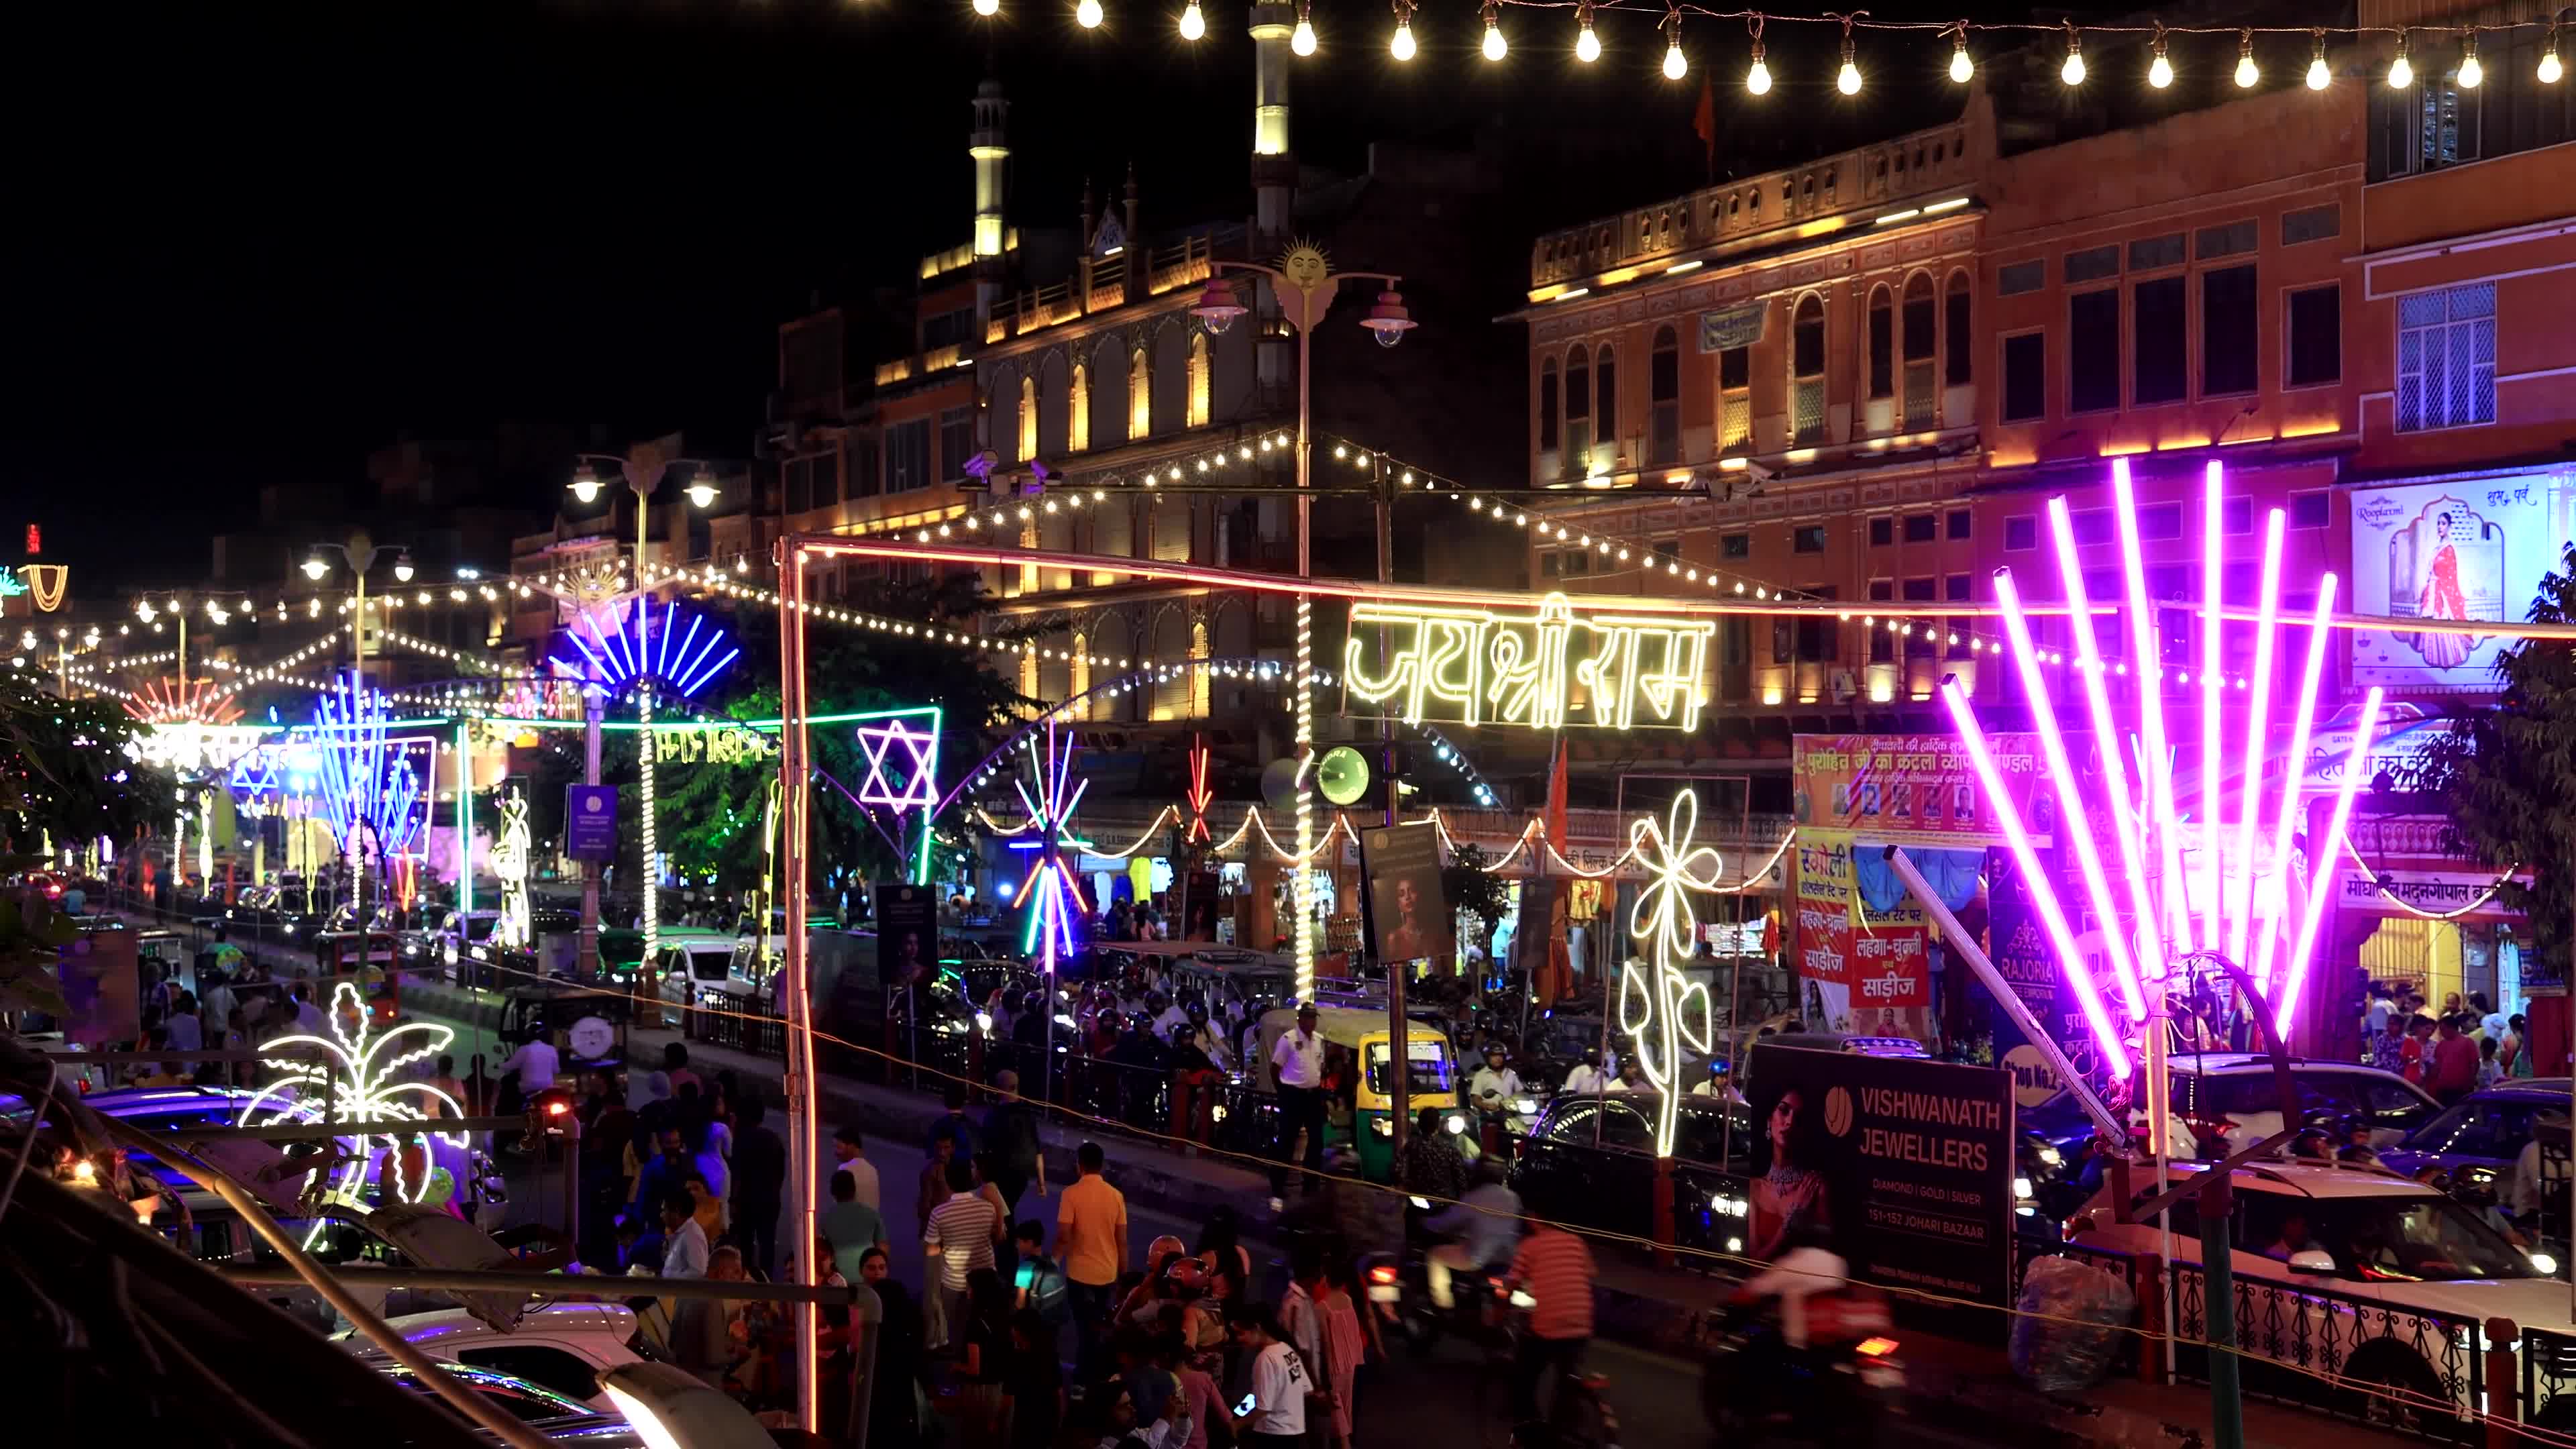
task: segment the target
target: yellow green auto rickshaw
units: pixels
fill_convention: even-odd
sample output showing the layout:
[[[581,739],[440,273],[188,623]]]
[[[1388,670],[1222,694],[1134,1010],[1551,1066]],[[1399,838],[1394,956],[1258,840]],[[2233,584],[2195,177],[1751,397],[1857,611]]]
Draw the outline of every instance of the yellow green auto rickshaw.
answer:
[[[1381,1182],[1393,1180],[1389,1021],[1385,1013],[1324,1005],[1318,1009],[1317,1034],[1359,1063],[1347,1126],[1363,1179]],[[1417,1021],[1407,1024],[1408,1098],[1413,1111],[1426,1106],[1457,1107],[1461,1082],[1449,1040],[1440,1029]],[[1260,1055],[1254,1067],[1258,1089],[1275,1096],[1278,1089],[1271,1056],[1279,1039],[1295,1029],[1296,1012],[1288,1007],[1265,1011],[1259,1022]]]

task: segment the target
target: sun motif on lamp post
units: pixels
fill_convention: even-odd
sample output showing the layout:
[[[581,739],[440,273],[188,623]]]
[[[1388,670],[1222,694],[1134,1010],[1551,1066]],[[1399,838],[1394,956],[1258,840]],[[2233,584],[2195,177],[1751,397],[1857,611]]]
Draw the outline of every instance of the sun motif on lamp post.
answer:
[[[1656,1156],[1670,1159],[1676,1130],[1683,1050],[1707,1055],[1715,1037],[1707,984],[1688,979],[1682,967],[1694,954],[1697,921],[1689,899],[1690,893],[1717,891],[1723,864],[1714,848],[1692,844],[1700,808],[1694,791],[1684,789],[1674,800],[1660,829],[1650,815],[1630,822],[1631,851],[1649,872],[1649,881],[1639,892],[1631,912],[1630,936],[1645,946],[1648,960],[1630,965],[1621,976],[1618,1005],[1620,1029],[1633,1041],[1640,1069],[1659,1094],[1655,1132]]]

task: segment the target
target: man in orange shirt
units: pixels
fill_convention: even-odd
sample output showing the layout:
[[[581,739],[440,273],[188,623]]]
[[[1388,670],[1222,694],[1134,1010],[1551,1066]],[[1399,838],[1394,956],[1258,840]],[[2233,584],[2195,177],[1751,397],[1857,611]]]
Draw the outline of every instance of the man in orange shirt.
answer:
[[[1579,1369],[1581,1356],[1593,1332],[1595,1264],[1583,1240],[1543,1220],[1533,1220],[1532,1229],[1518,1247],[1509,1273],[1510,1281],[1535,1300],[1528,1313],[1528,1331],[1518,1351],[1511,1390],[1517,1420],[1524,1423],[1539,1419],[1538,1392],[1543,1383],[1550,1386]]]
[[[1072,1309],[1079,1331],[1078,1370],[1087,1381],[1100,1359],[1103,1331],[1110,1317],[1116,1285],[1127,1266],[1129,1221],[1123,1195],[1102,1177],[1106,1154],[1096,1141],[1084,1141],[1077,1150],[1078,1180],[1060,1193],[1055,1254],[1067,1278]]]

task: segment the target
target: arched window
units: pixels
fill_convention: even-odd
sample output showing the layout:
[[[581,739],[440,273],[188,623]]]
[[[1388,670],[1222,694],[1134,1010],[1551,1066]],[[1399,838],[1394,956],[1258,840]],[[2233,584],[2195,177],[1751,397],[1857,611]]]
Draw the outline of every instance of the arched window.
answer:
[[[1128,411],[1126,394],[1120,383],[1125,364],[1123,344],[1118,338],[1103,338],[1095,348],[1089,367],[1087,444],[1093,448],[1107,448],[1127,440]]]
[[[1589,349],[1578,343],[1568,353],[1565,372],[1565,396],[1564,471],[1569,476],[1581,477],[1588,473],[1593,436],[1591,416],[1592,386]]]
[[[1085,721],[1091,720],[1092,701],[1083,697],[1089,693],[1091,686],[1091,668],[1089,650],[1089,636],[1077,631],[1071,638],[1071,654],[1068,698],[1079,699],[1072,712],[1074,719]]]
[[[1036,379],[1024,375],[1020,384],[1016,431],[1019,460],[1025,461],[1038,456],[1038,397]]]
[[[1194,331],[1190,341],[1187,401],[1187,426],[1194,427],[1204,426],[1211,420],[1212,362],[1207,334]]]
[[[1824,376],[1826,353],[1825,310],[1821,297],[1811,293],[1799,299],[1793,314],[1791,358],[1791,423],[1794,440],[1802,444],[1823,441],[1826,430],[1826,389]]]
[[[1029,642],[1022,645],[1019,663],[1019,690],[1023,695],[1033,699],[1040,697],[1039,662],[1035,643]]]
[[[1971,284],[1966,271],[1954,271],[1948,282],[1943,324],[1946,340],[1945,385],[1956,387],[1969,385],[1972,381]]]
[[[1091,418],[1089,369],[1084,363],[1076,362],[1073,367],[1070,386],[1070,432],[1068,451],[1086,451],[1091,445]]]
[[[1539,375],[1537,399],[1538,425],[1538,447],[1541,452],[1554,451],[1558,446],[1560,435],[1558,370],[1556,360],[1550,358],[1543,360]]]
[[[1128,402],[1129,410],[1128,437],[1133,440],[1147,436],[1151,428],[1152,410],[1150,389],[1151,375],[1148,354],[1141,346],[1133,351],[1130,361]]]
[[[1668,326],[1658,329],[1654,337],[1650,363],[1650,461],[1656,465],[1670,465],[1681,460],[1679,353],[1676,331]]]
[[[1928,273],[1915,273],[1905,284],[1901,316],[1902,337],[1904,424],[1908,430],[1936,427],[1937,414],[1935,376],[1935,307],[1933,281]]]
[[[1207,718],[1212,712],[1211,670],[1203,667],[1190,670],[1190,718]],[[1189,659],[1203,664],[1211,658],[1209,631],[1204,621],[1192,623]]]
[[[1594,436],[1599,447],[1604,450],[1614,450],[1619,442],[1615,361],[1611,348],[1605,344],[1598,349],[1594,365],[1596,396]]]
[[[1894,357],[1894,318],[1891,294],[1885,286],[1873,287],[1870,294],[1868,316],[1868,361],[1867,396],[1873,401],[1890,397],[1893,391]]]

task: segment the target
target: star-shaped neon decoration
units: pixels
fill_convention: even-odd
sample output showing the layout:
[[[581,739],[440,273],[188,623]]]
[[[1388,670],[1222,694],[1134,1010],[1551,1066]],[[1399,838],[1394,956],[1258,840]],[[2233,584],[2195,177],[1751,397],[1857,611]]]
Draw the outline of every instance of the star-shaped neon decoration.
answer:
[[[333,1060],[328,1067],[307,1059],[262,1057],[263,1064],[284,1073],[244,1105],[236,1126],[263,1126],[323,1120],[318,1097],[328,1093],[332,1121],[358,1123],[418,1123],[430,1120],[429,1105],[452,1119],[467,1115],[453,1097],[426,1082],[392,1080],[395,1070],[449,1050],[455,1034],[448,1027],[409,1023],[372,1035],[368,1005],[351,981],[336,985],[328,1014],[329,1037],[297,1032],[262,1043],[263,1052],[301,1046],[319,1048]],[[355,1205],[379,1142],[392,1151],[385,1159],[394,1175],[393,1195],[404,1203],[417,1203],[430,1186],[427,1166],[417,1181],[402,1177],[402,1139],[414,1133],[352,1133],[356,1159],[342,1164],[329,1195]],[[468,1143],[464,1133],[433,1132],[433,1136],[461,1151]],[[396,1051],[397,1040],[417,1034],[423,1045]]]
[[[859,726],[856,733],[866,760],[866,774],[857,797],[862,803],[899,809],[935,807],[938,803],[935,774],[939,731],[935,711],[929,728],[917,728],[899,715]]]
[[[1723,864],[1714,848],[1692,845],[1700,807],[1694,791],[1685,789],[1673,800],[1662,828],[1649,816],[1630,823],[1631,852],[1650,874],[1631,911],[1630,936],[1644,946],[1649,959],[1622,972],[1618,1005],[1621,1029],[1634,1041],[1641,1070],[1658,1092],[1655,1146],[1658,1157],[1672,1156],[1677,1123],[1683,1050],[1707,1055],[1715,1033],[1706,983],[1690,980],[1681,967],[1694,953],[1697,923],[1688,894],[1717,890]]]

